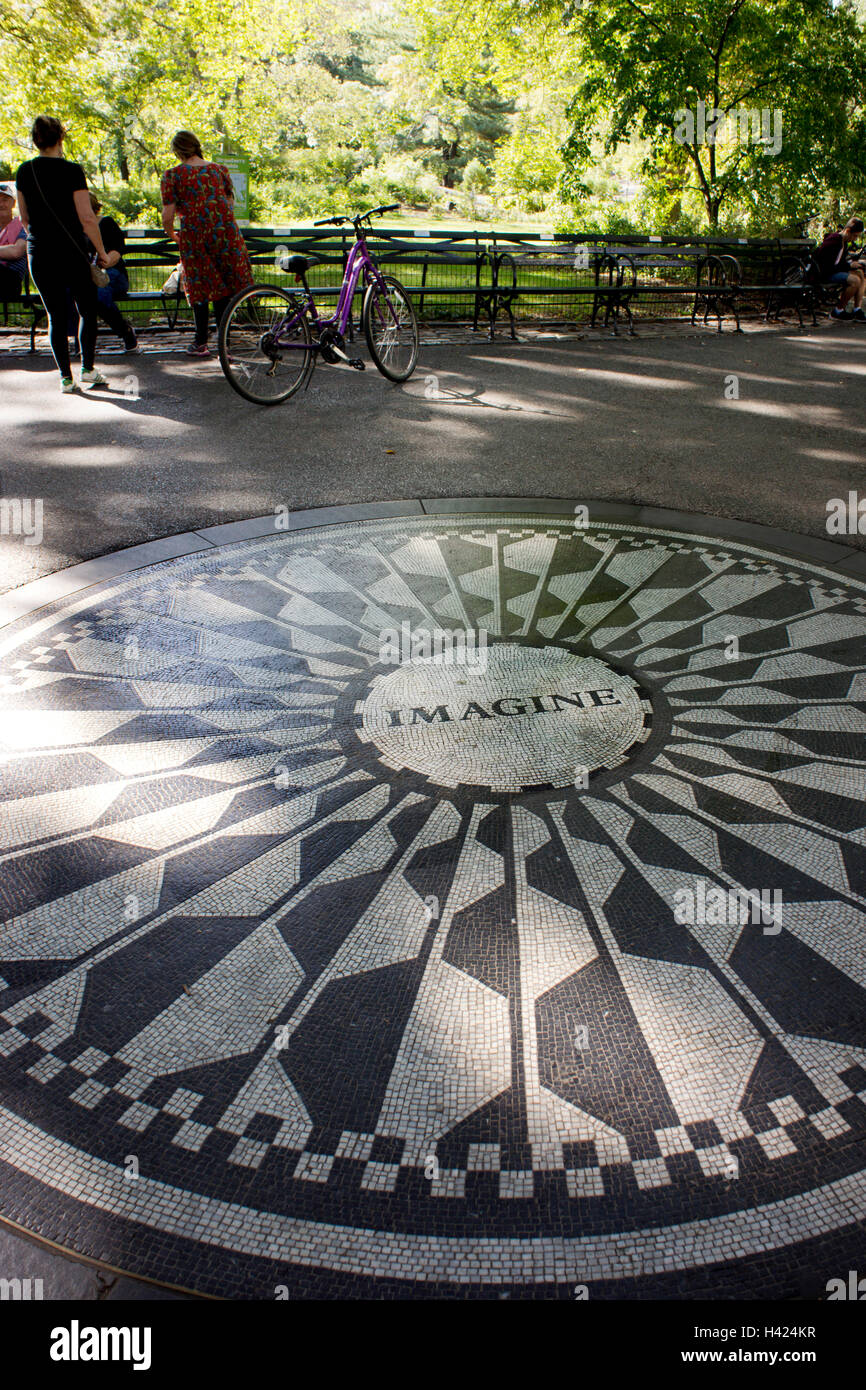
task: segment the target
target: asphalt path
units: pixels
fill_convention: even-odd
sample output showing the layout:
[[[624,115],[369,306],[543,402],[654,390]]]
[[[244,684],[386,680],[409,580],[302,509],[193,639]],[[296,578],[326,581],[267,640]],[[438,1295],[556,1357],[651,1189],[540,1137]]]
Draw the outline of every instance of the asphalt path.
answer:
[[[42,500],[42,537],[0,534],[0,591],[90,558],[150,539],[275,511],[400,498],[514,496],[623,501],[745,520],[827,539],[827,503],[863,485],[866,450],[866,334],[858,326],[829,324],[804,334],[788,329],[717,335],[679,331],[636,339],[426,344],[413,380],[397,387],[372,370],[319,366],[307,392],[276,409],[247,405],[224,381],[217,361],[188,360],[178,349],[97,358],[111,390],[62,396],[50,356],[0,352],[0,497]],[[866,535],[830,537],[866,549]]]

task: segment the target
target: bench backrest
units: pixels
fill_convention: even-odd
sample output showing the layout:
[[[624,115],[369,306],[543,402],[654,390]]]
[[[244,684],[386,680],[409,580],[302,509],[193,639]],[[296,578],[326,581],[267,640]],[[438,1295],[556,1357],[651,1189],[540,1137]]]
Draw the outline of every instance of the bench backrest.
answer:
[[[311,285],[333,285],[339,282],[354,239],[350,230],[327,228],[241,228],[257,279],[266,279],[278,284],[294,280],[280,269],[280,259],[287,254],[311,255],[319,263],[310,270]],[[367,243],[375,258],[384,265],[421,267],[450,266],[474,276],[480,261],[487,259],[486,247],[476,232],[437,233],[425,231],[375,229],[367,238]],[[124,257],[132,291],[158,290],[178,260],[177,245],[160,231],[136,228],[127,231]]]

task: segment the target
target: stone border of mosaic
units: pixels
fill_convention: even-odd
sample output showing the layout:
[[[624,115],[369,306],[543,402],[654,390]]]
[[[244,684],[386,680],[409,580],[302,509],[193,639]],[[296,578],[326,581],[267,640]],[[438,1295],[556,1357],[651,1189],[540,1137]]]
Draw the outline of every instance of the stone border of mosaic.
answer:
[[[846,578],[866,578],[866,550],[754,523],[662,508],[577,498],[473,497],[411,499],[311,508],[291,513],[281,530],[295,531],[356,521],[455,513],[486,513],[521,514],[528,511],[555,516],[574,516],[577,504],[589,507],[589,521],[665,527],[741,543],[758,545],[837,570]],[[273,514],[171,535],[91,559],[0,594],[0,629],[49,604],[162,561],[206,551],[216,547],[278,534]]]

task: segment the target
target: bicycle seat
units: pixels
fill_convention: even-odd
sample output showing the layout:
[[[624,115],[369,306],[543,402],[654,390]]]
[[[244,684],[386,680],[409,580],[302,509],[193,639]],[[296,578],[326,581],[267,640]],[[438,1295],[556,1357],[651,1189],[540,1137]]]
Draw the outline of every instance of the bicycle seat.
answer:
[[[289,257],[281,257],[280,262],[280,269],[286,272],[297,275],[304,275],[311,266],[319,263],[319,258],[300,255],[293,255]]]

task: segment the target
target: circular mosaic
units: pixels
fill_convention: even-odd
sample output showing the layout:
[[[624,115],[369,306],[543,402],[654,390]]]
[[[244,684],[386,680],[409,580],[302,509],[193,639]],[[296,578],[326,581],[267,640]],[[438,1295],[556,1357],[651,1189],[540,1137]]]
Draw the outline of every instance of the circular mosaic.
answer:
[[[405,656],[395,670],[375,676],[368,696],[357,705],[362,736],[377,747],[388,767],[413,769],[440,786],[455,787],[461,784],[505,793],[545,785],[560,787],[584,784],[591,772],[621,765],[628,750],[647,739],[650,702],[642,698],[633,679],[615,672],[597,657],[582,657],[564,647],[534,647],[506,641],[491,643],[482,627],[477,641],[444,644],[439,628],[439,652],[428,656]]]
[[[523,514],[365,521],[273,536],[168,562],[58,603],[6,632],[0,649],[3,867],[0,884],[0,1215],[79,1252],[157,1280],[238,1297],[535,1294],[608,1296],[798,1295],[804,1267],[823,1282],[854,1267],[866,1217],[866,586],[804,562],[686,532]]]

